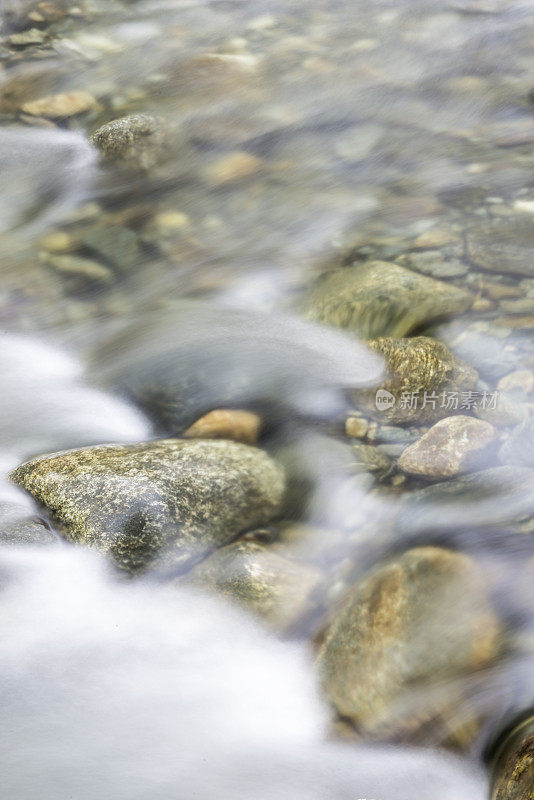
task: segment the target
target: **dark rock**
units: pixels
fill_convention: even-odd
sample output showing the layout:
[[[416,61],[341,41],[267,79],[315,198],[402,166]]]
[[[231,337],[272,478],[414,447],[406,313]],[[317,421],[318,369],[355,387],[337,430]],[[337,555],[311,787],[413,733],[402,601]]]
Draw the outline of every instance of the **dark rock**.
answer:
[[[466,240],[468,255],[472,262],[487,270],[503,274],[516,274],[534,277],[534,262],[532,258],[532,249],[534,245],[534,229],[530,215],[518,215],[510,218],[499,219],[473,229],[467,233]]]
[[[137,236],[134,231],[122,226],[111,226],[107,227],[96,228],[86,233],[82,240],[83,246],[98,258],[117,270],[127,272],[135,265],[139,258],[139,249]]]
[[[107,161],[118,162],[131,169],[138,170],[150,170],[164,157],[166,137],[165,128],[161,120],[145,114],[136,114],[117,119],[107,123],[96,130],[90,137],[90,141]]]
[[[161,440],[134,445],[110,445],[67,451],[26,462],[12,473],[12,479],[43,503],[61,526],[65,537],[109,553],[118,566],[133,571],[149,566],[178,569],[188,566],[215,547],[227,544],[239,534],[266,522],[278,512],[284,489],[284,477],[281,468],[262,451],[242,444],[226,441]]]

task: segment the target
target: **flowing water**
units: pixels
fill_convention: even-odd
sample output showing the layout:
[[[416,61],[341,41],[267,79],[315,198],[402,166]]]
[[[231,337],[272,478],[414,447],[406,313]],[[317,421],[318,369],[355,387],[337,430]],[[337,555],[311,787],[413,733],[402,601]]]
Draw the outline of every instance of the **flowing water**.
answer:
[[[50,0],[0,0],[0,527],[36,519],[52,543],[16,547],[11,536],[0,548],[0,796],[65,800],[169,798],[476,800],[489,794],[483,750],[510,718],[534,704],[532,658],[534,465],[527,431],[519,457],[488,450],[477,469],[505,467],[444,498],[427,481],[403,475],[394,464],[415,428],[371,424],[364,440],[389,463],[375,470],[360,469],[343,427],[355,404],[347,390],[377,388],[385,381],[384,361],[363,342],[369,334],[329,327],[303,313],[312,285],[332,269],[375,260],[393,262],[471,293],[471,308],[423,316],[406,333],[432,335],[479,372],[478,391],[506,393],[499,381],[512,373],[510,422],[498,429],[502,441],[531,415],[534,361],[533,8],[530,0],[352,0]],[[285,516],[308,532],[285,543],[290,552],[326,575],[320,609],[298,630],[280,638],[244,610],[194,587],[166,582],[156,573],[125,579],[97,552],[64,542],[52,517],[7,476],[25,460],[66,449],[178,435],[205,412],[217,407],[248,408],[265,421],[261,446],[281,461],[293,480]],[[430,731],[416,742],[395,735],[370,743],[335,727],[312,662],[327,618],[349,586],[383,560],[423,543],[463,550],[481,566],[501,626],[502,654],[485,668],[465,676],[461,691],[483,720],[467,744],[449,753]],[[143,134],[117,158],[102,158],[88,138],[111,120],[139,113]],[[372,288],[371,318],[390,323],[387,298],[398,294],[386,280]],[[421,718],[436,699],[432,693],[405,700]],[[418,300],[394,322],[418,318]],[[175,408],[174,393],[184,383],[188,396]],[[269,525],[259,536],[278,538]]]

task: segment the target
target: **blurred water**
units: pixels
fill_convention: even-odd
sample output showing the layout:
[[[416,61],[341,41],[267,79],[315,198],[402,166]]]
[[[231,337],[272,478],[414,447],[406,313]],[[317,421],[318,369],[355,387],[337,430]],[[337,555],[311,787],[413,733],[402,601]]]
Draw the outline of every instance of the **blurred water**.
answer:
[[[154,373],[159,382],[192,371],[198,386],[192,418],[216,402],[257,402],[274,423],[270,446],[310,487],[304,518],[342,533],[337,559],[353,558],[355,578],[391,548],[387,527],[395,520],[397,550],[429,539],[475,552],[485,567],[505,623],[522,631],[485,687],[473,687],[475,700],[491,717],[533,701],[531,615],[534,599],[520,568],[532,551],[523,524],[532,511],[532,480],[500,488],[462,505],[430,497],[415,510],[394,491],[379,493],[369,476],[353,475],[351,450],[316,428],[346,408],[344,388],[377,383],[382,366],[356,338],[304,322],[291,311],[323,266],[347,258],[395,258],[434,225],[451,224],[463,240],[467,228],[520,201],[532,202],[532,3],[483,0],[346,2],[287,0],[146,1],[91,0],[59,21],[42,47],[0,52],[0,326],[0,502],[13,501],[32,514],[39,510],[4,477],[11,468],[31,456],[97,443],[139,441],[155,436],[154,427],[121,391],[124,374]],[[276,640],[247,617],[218,601],[145,582],[121,583],[96,556],[59,545],[44,553],[1,548],[0,561],[0,684],[4,724],[0,785],[6,797],[87,798],[251,797],[265,799],[474,800],[487,796],[477,745],[472,758],[457,759],[432,751],[327,742],[328,712],[319,701],[306,647]],[[87,136],[108,120],[140,111],[164,120],[169,142],[148,173],[99,164]],[[468,314],[438,330],[488,381],[533,356],[531,331],[506,337]],[[21,108],[38,97],[73,91],[91,92],[96,105],[85,114],[50,120]],[[136,241],[126,263],[95,249],[95,236],[106,230]],[[26,30],[31,1],[3,4],[2,36]],[[110,275],[96,282],[53,257],[59,254],[105,263]],[[469,262],[462,283],[477,294],[480,276]],[[532,286],[514,274],[504,276],[505,286],[532,292]],[[45,235],[61,232],[68,240],[49,249]],[[276,428],[290,408],[291,425]]]

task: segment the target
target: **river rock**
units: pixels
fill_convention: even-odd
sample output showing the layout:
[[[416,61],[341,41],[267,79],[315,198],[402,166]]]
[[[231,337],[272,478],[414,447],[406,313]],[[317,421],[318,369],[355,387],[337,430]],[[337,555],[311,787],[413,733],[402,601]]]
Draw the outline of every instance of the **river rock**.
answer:
[[[110,121],[99,128],[90,136],[90,141],[106,161],[120,163],[128,168],[138,170],[148,170],[152,168],[161,160],[165,153],[166,134],[164,124],[155,117],[144,114],[136,114]]]
[[[381,382],[380,389],[386,401],[382,406],[377,391],[359,390],[353,394],[355,401],[361,403],[368,412],[380,417],[381,421],[399,423],[422,423],[435,421],[461,410],[475,388],[478,380],[477,372],[450,352],[444,344],[429,337],[418,337],[397,339],[384,337],[367,341],[368,346],[385,357],[388,378]]]
[[[188,438],[207,439],[215,439],[222,438],[253,445],[257,443],[262,420],[258,415],[248,411],[236,409],[215,409],[199,419],[185,431],[184,436]]]
[[[198,565],[186,577],[186,581],[212,590],[239,603],[257,614],[278,631],[287,632],[291,630],[318,605],[316,597],[323,580],[322,573],[317,569],[285,557],[254,541],[239,541],[219,549]]]
[[[462,415],[442,419],[434,425],[416,442],[404,450],[398,462],[399,467],[406,473],[427,478],[442,478],[451,477],[487,464],[491,448],[497,436],[495,428],[487,422]]]
[[[532,258],[532,249],[534,245],[534,229],[531,218],[527,215],[519,215],[511,218],[499,219],[479,226],[467,232],[466,239],[467,252],[471,261],[484,269],[502,274],[515,274],[534,277],[534,262]]]
[[[509,731],[498,747],[492,772],[491,800],[531,800],[534,796],[534,718],[531,713],[526,719],[519,721],[516,727]]]
[[[87,544],[109,554],[118,566],[133,572],[150,565],[179,570],[190,565],[215,547],[229,543],[240,533],[265,523],[277,513],[283,496],[284,480],[282,469],[261,450],[230,441],[189,441],[170,439],[131,445],[109,445],[72,450],[35,459],[20,466],[12,474],[12,479],[44,505],[61,526],[64,536],[71,541]]]
[[[419,736],[427,744],[469,740],[473,718],[467,702],[463,707],[458,705],[462,697],[460,681],[491,663],[499,648],[498,625],[488,601],[482,575],[474,562],[466,555],[434,547],[423,547],[408,551],[397,560],[378,568],[354,587],[334,617],[319,652],[318,665],[326,694],[341,716],[352,721],[363,736],[370,739],[416,740]]]
[[[404,336],[413,330],[436,319],[463,312],[471,306],[473,298],[468,291],[409,270],[396,264],[382,261],[373,261],[344,268],[327,274],[319,281],[305,301],[305,310],[311,319],[350,330],[365,338],[384,336]]]
[[[91,94],[85,91],[72,91],[65,93],[52,95],[44,97],[25,103],[21,106],[21,111],[26,114],[33,116],[55,119],[68,118],[95,109],[98,105],[96,100]]]

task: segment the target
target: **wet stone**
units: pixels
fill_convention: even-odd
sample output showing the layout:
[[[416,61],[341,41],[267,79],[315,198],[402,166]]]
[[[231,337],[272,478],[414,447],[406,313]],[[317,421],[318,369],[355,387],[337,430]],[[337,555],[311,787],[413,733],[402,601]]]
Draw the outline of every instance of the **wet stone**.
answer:
[[[184,569],[215,547],[227,544],[240,533],[265,523],[278,512],[284,489],[283,470],[262,451],[239,443],[224,441],[188,441],[171,439],[132,445],[115,445],[92,447],[46,456],[25,463],[12,473],[12,479],[44,505],[59,524],[66,539],[89,545],[109,554],[116,565],[131,572],[151,566],[174,570]]]
[[[282,556],[268,547],[253,541],[240,541],[219,549],[198,565],[185,578],[185,582],[209,589],[242,605],[262,618],[278,632],[290,632],[317,607],[319,589],[323,581],[323,574],[317,569]]]
[[[433,320],[462,312],[471,306],[474,297],[467,291],[409,270],[396,264],[380,261],[374,261],[344,268],[326,275],[319,281],[305,301],[305,309],[310,318],[324,323],[351,330],[363,337],[392,336],[404,336],[416,328]]]
[[[380,403],[376,390],[358,390],[353,393],[354,400],[361,403],[369,412],[390,423],[421,424],[448,416],[457,409],[461,414],[462,392],[474,391],[478,378],[476,371],[452,354],[444,344],[429,337],[418,337],[397,339],[384,337],[368,341],[370,348],[384,355],[388,379],[381,382],[380,391],[387,392],[386,398],[389,404],[384,407]]]
[[[112,162],[118,162],[131,169],[147,170],[153,167],[161,160],[165,153],[166,132],[162,121],[154,117],[144,114],[136,114],[117,119],[107,123],[99,128],[91,135],[90,140],[105,160]]]
[[[253,445],[257,443],[261,424],[261,420],[259,416],[249,411],[232,409],[216,409],[203,416],[185,431],[184,437],[200,439],[228,439]]]
[[[434,425],[416,442],[404,450],[399,460],[399,467],[406,473],[427,478],[443,478],[455,476],[462,472],[470,471],[487,465],[497,433],[493,426],[486,422],[462,415],[442,419]]]
[[[534,277],[534,262],[532,258],[532,249],[534,245],[534,229],[531,218],[527,215],[512,218],[507,218],[482,225],[468,232],[466,238],[468,256],[473,263],[489,271],[504,274],[515,274]]]
[[[22,112],[31,116],[42,117],[53,119],[57,119],[66,118],[92,110],[97,107],[97,102],[93,96],[89,93],[84,91],[72,91],[67,93],[52,95],[48,96],[24,103],[21,107]]]
[[[489,603],[482,575],[475,563],[466,555],[434,547],[412,549],[368,575],[352,589],[333,618],[318,656],[318,667],[326,694],[341,716],[352,721],[361,735],[372,740],[422,741],[426,744],[468,745],[476,731],[476,715],[462,686],[462,678],[471,677],[492,662],[499,650],[499,627]]]
[[[375,473],[380,476],[384,476],[390,472],[392,468],[392,462],[387,453],[375,446],[358,443],[351,446],[351,450],[354,460],[354,465],[357,470],[361,470],[366,472]]]
[[[405,257],[402,262],[412,269],[437,279],[447,279],[466,275],[468,271],[468,265],[456,258],[446,258],[438,251],[432,250],[428,250],[420,253],[411,253],[409,257]]]
[[[491,800],[530,800],[534,795],[534,719],[531,714],[529,718],[519,721],[517,727],[512,729],[499,745],[492,771]]]

